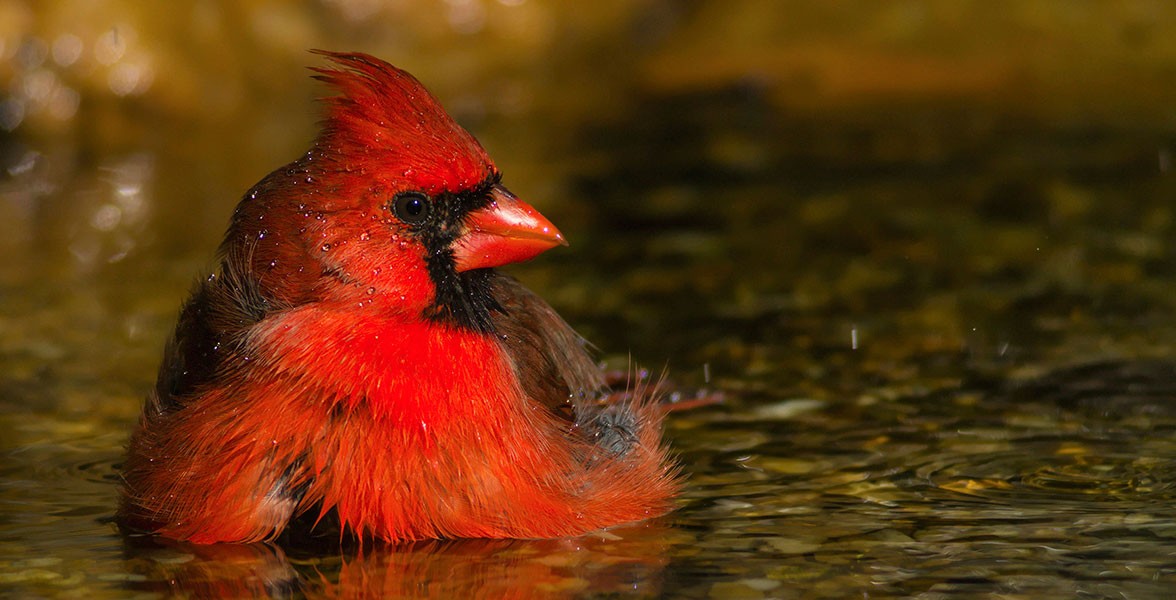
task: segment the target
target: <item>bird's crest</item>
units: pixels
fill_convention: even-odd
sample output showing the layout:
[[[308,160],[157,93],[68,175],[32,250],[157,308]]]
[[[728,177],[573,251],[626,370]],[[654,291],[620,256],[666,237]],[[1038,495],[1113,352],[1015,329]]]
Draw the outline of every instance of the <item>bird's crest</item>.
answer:
[[[316,145],[327,155],[361,163],[350,167],[367,168],[369,175],[378,175],[380,165],[397,165],[397,172],[387,174],[427,193],[467,190],[480,184],[496,172],[494,165],[476,139],[450,117],[439,103],[414,76],[377,58],[361,53],[341,53],[314,49],[338,67],[312,67],[316,78],[338,91],[339,95],[324,99],[328,109],[324,130]]]

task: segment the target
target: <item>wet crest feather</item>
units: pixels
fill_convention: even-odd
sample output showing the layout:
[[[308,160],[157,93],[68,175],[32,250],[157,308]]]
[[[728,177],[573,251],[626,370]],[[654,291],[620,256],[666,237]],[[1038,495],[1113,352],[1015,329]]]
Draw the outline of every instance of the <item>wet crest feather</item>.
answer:
[[[477,185],[495,172],[494,165],[478,141],[447,114],[437,99],[412,75],[372,56],[360,53],[339,53],[315,50],[336,64],[336,68],[312,67],[316,78],[337,91],[338,95],[323,99],[328,111],[317,146],[329,159],[348,161],[343,167],[365,166],[369,175],[384,173],[387,177],[402,183],[401,189],[414,189],[431,194],[444,191],[457,192]]]

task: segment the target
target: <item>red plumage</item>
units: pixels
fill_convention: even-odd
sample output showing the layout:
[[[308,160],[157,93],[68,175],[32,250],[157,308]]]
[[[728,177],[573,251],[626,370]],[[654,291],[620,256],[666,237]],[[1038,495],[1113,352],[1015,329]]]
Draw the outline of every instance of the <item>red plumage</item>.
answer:
[[[392,541],[462,537],[552,537],[573,535],[666,513],[676,489],[675,470],[660,443],[661,412],[642,390],[612,396],[583,342],[545,302],[492,267],[531,257],[564,241],[555,226],[500,186],[498,172],[477,141],[451,119],[412,76],[368,55],[323,53],[339,67],[314,70],[341,95],[330,99],[323,131],[307,154],[259,182],[238,205],[220,252],[220,266],[185,303],[151,395],[129,445],[119,517],[127,527],[198,543],[273,539],[300,513],[336,514],[343,527],[362,537]]]

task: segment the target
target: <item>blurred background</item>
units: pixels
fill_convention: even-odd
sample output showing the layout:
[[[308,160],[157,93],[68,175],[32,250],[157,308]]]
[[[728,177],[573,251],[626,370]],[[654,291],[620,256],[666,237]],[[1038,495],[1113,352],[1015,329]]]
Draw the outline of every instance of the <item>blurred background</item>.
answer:
[[[1155,420],[1099,427],[1026,397],[992,391],[1076,364],[1169,359],[1176,339],[1176,214],[1176,5],[1163,1],[1006,1],[542,0],[54,1],[0,0],[0,401],[2,520],[0,578],[31,594],[109,588],[116,594],[175,578],[156,554],[125,550],[110,525],[119,455],[185,293],[208,266],[237,200],[255,181],[301,154],[313,139],[324,89],[310,78],[311,48],[367,51],[413,73],[484,143],[512,190],[557,223],[573,244],[512,269],[619,366],[633,358],[683,385],[725,392],[726,405],[674,421],[670,434],[692,478],[675,531],[647,546],[637,577],[585,575],[584,565],[619,564],[608,544],[555,579],[607,583],[559,590],[606,593],[640,582],[639,592],[738,598],[865,591],[904,596],[966,576],[1032,593],[1104,590],[1034,554],[1020,530],[982,533],[1005,544],[991,554],[967,544],[954,549],[985,568],[957,571],[957,561],[908,564],[905,557],[960,539],[914,518],[905,528],[892,525],[896,513],[942,510],[959,492],[975,503],[954,518],[985,523],[1019,518],[984,511],[1045,493],[1033,519],[1083,511],[1088,498],[1052,495],[1065,485],[1135,494],[1149,480],[1148,499],[1130,495],[1116,511],[1153,511],[1154,523],[1169,522],[1172,486],[1153,471],[1176,454],[1158,435],[1171,425],[1166,394],[1149,394],[1137,412]],[[1151,529],[1121,562],[1067,556],[1147,592],[1174,577],[1167,559],[1176,545]],[[996,445],[957,450],[937,435],[975,429]],[[1034,534],[1064,548],[1074,532],[1044,526]],[[845,507],[844,497],[890,508],[860,515]],[[217,572],[224,557],[201,557],[201,578]],[[1042,478],[1034,455],[1061,460]],[[985,570],[998,557],[1022,571]],[[322,568],[336,584],[345,567]]]
[[[1170,34],[1175,12],[1166,2],[848,2],[832,7],[820,2],[608,0],[588,6],[527,0],[326,0],[315,2],[238,2],[184,1],[157,6],[110,1],[6,2],[0,5],[0,76],[5,92],[0,114],[3,137],[5,250],[87,271],[146,254],[178,255],[214,242],[232,206],[247,186],[304,150],[316,130],[316,98],[324,93],[303,67],[321,63],[307,48],[354,49],[376,54],[418,75],[491,150],[515,183],[541,203],[573,202],[563,182],[574,168],[623,158],[648,181],[671,168],[703,167],[739,174],[805,171],[804,162],[861,171],[853,166],[966,170],[969,150],[1004,139],[1017,144],[1030,128],[1066,132],[1080,143],[1111,129],[1162,138],[1173,126],[1176,41]],[[1167,168],[1172,148],[1138,146],[1139,167]],[[629,156],[613,156],[599,140],[617,137]],[[1034,166],[1059,161],[1025,152],[1015,157]]]

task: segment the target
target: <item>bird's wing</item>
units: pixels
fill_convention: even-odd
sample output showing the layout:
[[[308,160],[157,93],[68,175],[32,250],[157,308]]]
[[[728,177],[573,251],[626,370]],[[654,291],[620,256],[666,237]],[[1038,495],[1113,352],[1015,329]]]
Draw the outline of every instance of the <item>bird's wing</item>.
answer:
[[[572,410],[574,401],[597,396],[607,387],[604,373],[588,351],[588,343],[580,336],[542,299],[512,277],[497,275],[493,282],[492,295],[502,310],[494,312],[493,321],[496,334],[511,360],[524,392],[534,401],[551,409],[554,413],[567,420],[573,420]]]

